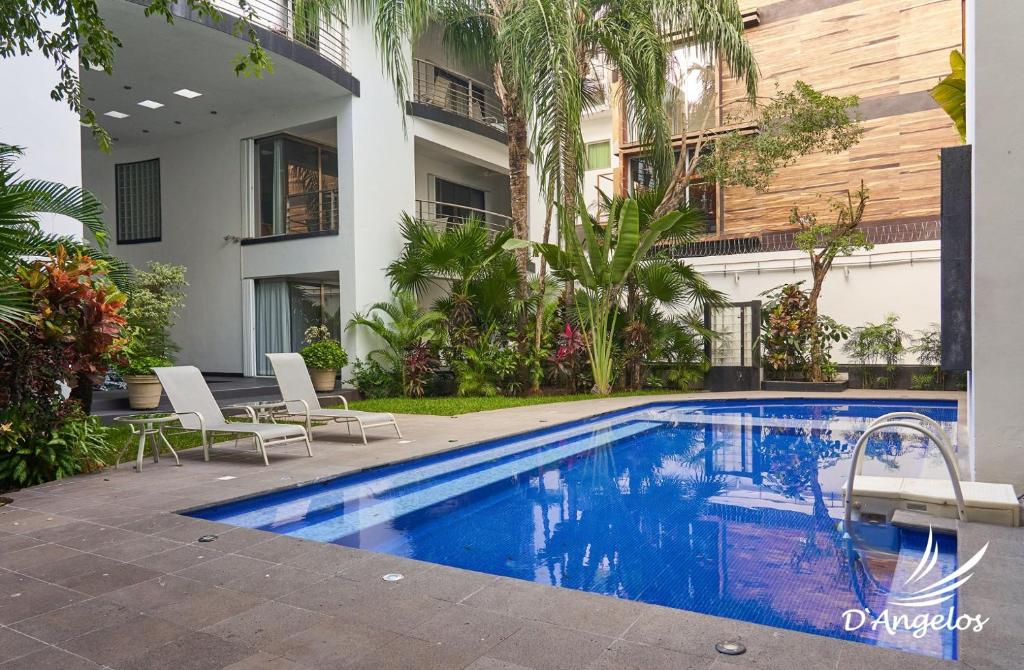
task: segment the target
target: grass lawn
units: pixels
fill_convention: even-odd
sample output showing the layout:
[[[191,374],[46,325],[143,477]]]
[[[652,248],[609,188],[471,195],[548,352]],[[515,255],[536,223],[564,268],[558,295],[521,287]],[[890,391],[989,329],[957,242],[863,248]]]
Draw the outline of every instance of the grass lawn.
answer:
[[[579,394],[575,395],[546,395],[519,397],[462,397],[390,398],[356,401],[349,403],[352,410],[447,416],[514,407],[537,405],[571,401],[592,400],[599,397],[591,394]],[[621,397],[655,395],[677,392],[673,390],[652,390],[650,391],[612,393],[610,397]]]

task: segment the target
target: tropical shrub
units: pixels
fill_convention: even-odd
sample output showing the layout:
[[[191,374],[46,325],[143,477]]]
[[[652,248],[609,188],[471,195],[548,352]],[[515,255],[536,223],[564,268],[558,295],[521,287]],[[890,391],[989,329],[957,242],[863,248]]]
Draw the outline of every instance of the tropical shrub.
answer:
[[[885,388],[893,386],[895,370],[904,353],[907,333],[898,328],[899,317],[895,314],[888,314],[882,323],[869,323],[854,329],[849,339],[844,345],[844,351],[861,366],[863,385],[866,388],[878,387]],[[885,373],[877,376],[872,375],[871,366],[884,365]]]
[[[792,380],[811,379],[809,372],[817,354],[819,370],[819,380],[833,381],[838,371],[831,359],[832,348],[837,343],[847,339],[850,335],[850,329],[826,315],[819,314],[811,310],[809,296],[799,283],[785,285],[764,294],[766,300],[763,311],[760,339],[763,353],[762,360],[771,379]]]
[[[576,391],[578,377],[586,362],[586,345],[582,330],[566,322],[564,329],[557,337],[555,351],[548,357],[549,375],[553,382],[562,382],[570,394]]]
[[[452,367],[456,375],[457,385],[457,394],[461,396],[484,396],[489,397],[501,394],[511,395],[520,389],[517,374],[519,360],[518,351],[511,341],[504,341],[492,331],[479,338],[475,344],[462,347],[459,351],[460,357],[452,360]]]
[[[386,369],[376,360],[369,359],[365,361],[359,360],[354,363],[351,381],[363,398],[370,399],[395,397],[403,395],[399,378],[394,371]]]
[[[126,343],[116,369],[123,375],[152,375],[152,368],[173,365],[173,357],[178,348],[171,338],[171,331],[179,316],[178,311],[185,303],[184,290],[188,285],[185,279],[186,270],[184,266],[154,262],[149,263],[146,270],[136,270],[133,284],[128,293],[127,303],[123,313],[126,320]]]
[[[945,374],[941,368],[942,356],[941,330],[938,324],[933,324],[930,328],[918,331],[918,336],[914,344],[908,350],[915,353],[920,364],[931,368],[930,374],[924,375],[914,375],[912,381],[912,388],[919,389],[937,388],[942,389],[945,385]]]
[[[370,352],[367,358],[377,362],[381,370],[388,371],[395,376],[399,392],[408,395],[421,394],[427,378],[421,367],[435,359],[431,357],[410,357],[410,353],[423,343],[432,346],[441,340],[443,334],[440,328],[446,318],[441,312],[421,309],[415,295],[410,291],[398,291],[390,302],[380,302],[372,305],[367,313],[356,313],[347,325],[347,329],[363,328],[370,331],[385,345]]]
[[[110,361],[119,354],[124,319],[120,314],[125,298],[107,274],[107,264],[59,246],[49,258],[32,262],[17,269],[17,280],[30,298],[30,311],[14,336],[22,345],[8,349],[0,359],[0,456],[0,488],[32,485],[95,467],[105,454],[105,429],[95,420],[85,416],[77,400],[70,398],[68,388],[105,374]]]

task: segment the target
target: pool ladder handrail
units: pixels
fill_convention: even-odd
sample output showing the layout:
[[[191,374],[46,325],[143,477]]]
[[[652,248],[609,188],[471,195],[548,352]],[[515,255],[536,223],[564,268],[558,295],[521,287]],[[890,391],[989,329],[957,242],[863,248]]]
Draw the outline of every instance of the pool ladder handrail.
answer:
[[[862,455],[871,436],[875,433],[892,428],[905,428],[919,432],[937,445],[944,460],[950,477],[956,501],[958,518],[962,521],[967,521],[966,509],[960,481],[960,475],[951,441],[937,421],[923,414],[912,412],[894,412],[879,417],[872,422],[860,437],[854,449],[846,488],[844,527],[849,534],[852,517],[852,505],[854,493],[854,480],[857,474],[862,474],[863,464]],[[911,420],[919,422],[913,424]]]

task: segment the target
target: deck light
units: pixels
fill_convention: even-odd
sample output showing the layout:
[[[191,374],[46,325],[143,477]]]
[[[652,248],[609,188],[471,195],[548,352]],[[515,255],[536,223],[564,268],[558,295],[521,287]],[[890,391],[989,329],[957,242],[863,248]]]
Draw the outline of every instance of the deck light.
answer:
[[[173,92],[174,94],[187,99],[193,99],[201,96],[202,94],[198,92],[185,88]]]
[[[103,115],[117,119],[123,119],[128,117],[131,115],[115,110],[110,110]]]
[[[381,577],[382,580],[388,582],[396,582],[404,579],[404,575],[397,573],[388,573]]]
[[[151,109],[158,109],[164,106],[164,104],[159,102],[147,99],[136,104]]]
[[[739,641],[730,640],[720,642],[715,645],[716,651],[722,654],[732,656],[744,654],[747,648]]]
[[[205,535],[198,538],[197,541],[201,543],[206,543],[214,541],[219,537],[216,535]]]

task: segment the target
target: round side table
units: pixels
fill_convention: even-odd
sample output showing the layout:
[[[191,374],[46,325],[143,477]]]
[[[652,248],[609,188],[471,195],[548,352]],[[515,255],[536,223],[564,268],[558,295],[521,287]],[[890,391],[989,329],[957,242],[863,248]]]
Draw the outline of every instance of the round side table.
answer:
[[[159,462],[160,445],[158,439],[169,449],[179,468],[181,464],[177,454],[163,433],[164,427],[179,420],[176,414],[135,414],[115,417],[112,421],[128,425],[132,434],[125,446],[121,451],[115,464],[115,468],[119,466],[121,458],[130,447],[135,436],[138,435],[138,448],[136,460],[136,470],[141,473],[145,448],[148,437],[151,444],[154,464]]]

